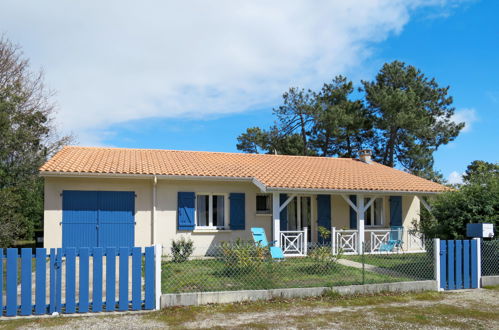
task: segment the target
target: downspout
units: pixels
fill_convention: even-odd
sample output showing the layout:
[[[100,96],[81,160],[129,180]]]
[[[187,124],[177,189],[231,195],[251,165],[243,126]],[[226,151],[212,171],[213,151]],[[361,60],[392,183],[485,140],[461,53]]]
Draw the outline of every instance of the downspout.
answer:
[[[156,230],[157,232],[156,223],[156,214],[157,194],[157,177],[155,174],[153,177],[152,197],[152,201],[151,226],[151,245],[157,244],[156,243]]]

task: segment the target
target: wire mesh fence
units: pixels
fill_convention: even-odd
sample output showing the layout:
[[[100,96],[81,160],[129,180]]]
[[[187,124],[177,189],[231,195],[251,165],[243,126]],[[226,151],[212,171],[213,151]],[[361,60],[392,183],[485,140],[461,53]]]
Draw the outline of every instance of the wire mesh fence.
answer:
[[[483,240],[481,248],[481,262],[482,276],[495,276],[499,275],[499,238],[494,240]]]
[[[162,293],[244,290],[288,288],[327,287],[350,285],[434,279],[434,266],[433,245],[430,240],[426,245],[426,252],[416,253],[409,253],[402,251],[348,255],[341,252],[333,255],[331,246],[326,244],[317,245],[309,243],[306,256],[289,257],[279,260],[271,258],[268,247],[261,247],[252,242],[243,242],[239,241],[207,247],[194,247],[194,255],[202,254],[202,257],[179,258],[170,251],[168,256],[163,258],[162,269]]]

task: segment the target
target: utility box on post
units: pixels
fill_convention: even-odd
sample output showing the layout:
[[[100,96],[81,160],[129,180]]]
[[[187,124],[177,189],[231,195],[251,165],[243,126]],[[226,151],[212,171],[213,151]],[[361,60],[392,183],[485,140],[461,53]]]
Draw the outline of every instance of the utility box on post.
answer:
[[[479,238],[490,238],[494,237],[494,227],[492,223],[470,223],[468,224],[467,225],[467,235],[468,237]]]

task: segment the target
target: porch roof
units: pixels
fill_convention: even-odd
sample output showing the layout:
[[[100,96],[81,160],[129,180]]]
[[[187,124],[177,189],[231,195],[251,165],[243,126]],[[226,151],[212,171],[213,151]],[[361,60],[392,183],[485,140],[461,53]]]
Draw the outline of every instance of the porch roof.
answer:
[[[245,180],[257,184],[263,191],[289,190],[352,191],[434,193],[442,192],[450,189],[444,186],[402,171],[373,162],[368,164],[356,159],[254,154],[164,150],[86,147],[68,146],[64,148],[42,166],[40,170],[42,176],[57,175],[63,176],[94,175],[154,176],[175,178]]]

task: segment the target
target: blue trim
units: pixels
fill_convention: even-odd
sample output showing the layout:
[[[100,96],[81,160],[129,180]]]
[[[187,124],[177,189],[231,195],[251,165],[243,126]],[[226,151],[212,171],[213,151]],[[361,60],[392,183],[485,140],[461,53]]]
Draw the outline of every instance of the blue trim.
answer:
[[[352,207],[349,207],[349,219],[350,229],[357,229],[357,215],[355,211]],[[355,195],[350,195],[349,198],[352,203],[357,206],[357,196]]]
[[[194,230],[195,226],[195,192],[178,192],[178,198],[177,221],[177,230]]]
[[[287,231],[288,229],[288,227],[287,204],[280,213],[280,230],[283,231]],[[280,202],[279,205],[281,205],[288,199],[288,195],[286,194],[280,194],[279,197]]]

